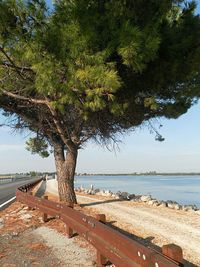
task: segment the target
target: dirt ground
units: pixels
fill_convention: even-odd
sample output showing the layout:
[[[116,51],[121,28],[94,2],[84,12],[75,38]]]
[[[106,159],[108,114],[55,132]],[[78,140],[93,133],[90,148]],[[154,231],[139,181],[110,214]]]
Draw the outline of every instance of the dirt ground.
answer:
[[[42,215],[38,210],[29,211],[25,205],[16,202],[7,209],[0,213],[0,267],[30,267],[34,266],[49,267],[91,267],[96,266],[95,260],[96,250],[85,241],[81,237],[77,236],[71,239],[68,239],[65,234],[65,224],[61,221],[57,219],[52,219],[50,218],[48,222],[44,224],[42,220]]]

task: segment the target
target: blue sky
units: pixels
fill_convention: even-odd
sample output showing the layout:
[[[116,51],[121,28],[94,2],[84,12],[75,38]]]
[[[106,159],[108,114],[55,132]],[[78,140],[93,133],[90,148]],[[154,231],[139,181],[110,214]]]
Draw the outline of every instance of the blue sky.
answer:
[[[193,171],[200,172],[200,125],[199,121],[200,115],[200,103],[191,108],[188,112],[176,120],[169,120],[163,119],[159,122],[164,126],[159,130],[165,138],[165,142],[156,142],[153,135],[149,133],[149,129],[146,126],[133,132],[123,138],[120,147],[120,151],[111,152],[94,144],[89,144],[84,150],[80,150],[77,165],[77,172],[100,173],[121,173],[150,171],[171,172],[176,172],[180,171],[187,172]],[[13,133],[12,130],[5,128],[0,128],[0,173],[17,172],[25,172],[33,170],[42,171],[54,171],[55,167],[52,155],[48,159],[43,159],[36,155],[32,155],[24,149],[28,133],[27,132],[21,135],[17,133]],[[198,12],[200,12],[200,0],[199,2]],[[0,117],[0,124],[3,118]]]

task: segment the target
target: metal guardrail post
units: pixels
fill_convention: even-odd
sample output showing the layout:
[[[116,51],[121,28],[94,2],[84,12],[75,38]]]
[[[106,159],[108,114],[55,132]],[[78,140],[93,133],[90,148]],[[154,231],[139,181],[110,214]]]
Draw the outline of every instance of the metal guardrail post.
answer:
[[[73,236],[73,229],[71,228],[66,224],[66,233],[68,238],[72,238]],[[68,207],[73,209],[74,206],[73,203],[67,203],[67,205]]]
[[[179,266],[183,267],[184,266],[183,263],[183,253],[182,248],[174,244],[167,244],[162,247],[162,253],[166,256],[175,261],[179,263]]]
[[[32,210],[33,209],[29,206],[28,205],[28,210]],[[32,192],[28,192],[29,195],[33,195],[33,193]],[[27,191],[26,190],[26,192],[27,192]]]
[[[43,214],[43,221],[44,223],[48,221],[48,214],[44,213]],[[48,196],[43,196],[43,200],[44,199],[48,200]]]
[[[102,267],[106,265],[107,261],[106,257],[103,255],[97,250],[96,252],[97,258],[97,265],[98,267]],[[100,221],[98,222],[106,223],[106,218],[105,214],[97,214],[96,216],[96,220]]]
[[[96,216],[96,220],[97,220],[103,223],[106,223],[106,218],[105,214],[97,214]]]

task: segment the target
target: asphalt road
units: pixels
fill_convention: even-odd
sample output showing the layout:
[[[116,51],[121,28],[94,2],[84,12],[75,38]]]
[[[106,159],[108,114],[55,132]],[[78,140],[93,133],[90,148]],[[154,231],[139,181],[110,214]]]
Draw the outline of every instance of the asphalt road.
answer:
[[[0,211],[4,209],[10,205],[11,203],[15,201],[14,197],[15,197],[16,190],[18,187],[34,181],[38,179],[39,178],[35,178],[31,179],[21,180],[4,184],[0,184]],[[8,201],[11,200],[10,202]],[[6,203],[7,202],[9,203]]]

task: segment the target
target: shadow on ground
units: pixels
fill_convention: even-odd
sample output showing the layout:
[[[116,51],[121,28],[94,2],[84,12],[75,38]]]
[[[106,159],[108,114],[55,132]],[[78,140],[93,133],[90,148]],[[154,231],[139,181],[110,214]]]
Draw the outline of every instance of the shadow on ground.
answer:
[[[99,201],[93,202],[84,204],[80,204],[81,207],[85,207],[97,205],[106,203],[119,202],[127,201],[128,200],[120,199],[111,199],[113,200],[109,199],[111,200]]]

